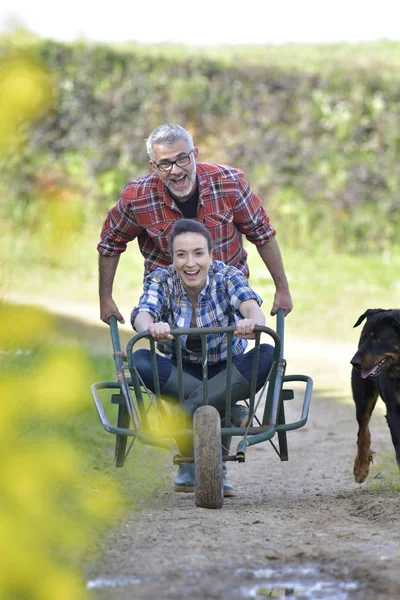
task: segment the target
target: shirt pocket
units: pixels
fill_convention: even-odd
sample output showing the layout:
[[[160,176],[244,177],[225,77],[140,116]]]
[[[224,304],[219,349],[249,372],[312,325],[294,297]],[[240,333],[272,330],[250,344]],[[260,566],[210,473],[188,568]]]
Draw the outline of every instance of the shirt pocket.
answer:
[[[231,224],[233,220],[233,214],[229,211],[226,210],[220,213],[215,213],[204,216],[204,225],[210,230],[218,228],[222,226],[226,226]]]
[[[159,223],[154,223],[150,226],[146,226],[146,232],[147,236],[151,239],[156,246],[161,249],[163,253],[169,255],[170,245],[170,235],[172,227],[172,224],[161,222]]]

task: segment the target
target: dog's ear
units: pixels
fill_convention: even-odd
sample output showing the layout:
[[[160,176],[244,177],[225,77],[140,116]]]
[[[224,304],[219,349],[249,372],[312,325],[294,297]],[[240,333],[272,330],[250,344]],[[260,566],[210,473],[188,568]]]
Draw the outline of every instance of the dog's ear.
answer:
[[[393,318],[393,324],[395,329],[400,336],[400,316],[396,316],[394,317]]]
[[[385,310],[380,308],[378,309],[369,309],[364,313],[360,316],[354,325],[354,328],[360,325],[365,318],[368,318],[375,314],[379,312],[383,312]]]

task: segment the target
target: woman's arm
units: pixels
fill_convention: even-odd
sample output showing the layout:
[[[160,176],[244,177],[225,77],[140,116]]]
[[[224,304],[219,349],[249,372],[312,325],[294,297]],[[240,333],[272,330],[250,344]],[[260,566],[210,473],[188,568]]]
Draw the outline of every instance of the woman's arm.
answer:
[[[254,327],[257,325],[265,325],[265,316],[255,299],[248,299],[250,300],[243,301],[240,306],[240,312],[244,319],[237,321],[235,335],[245,339],[255,339]]]
[[[137,332],[145,331],[148,330],[150,334],[155,340],[160,341],[164,341],[173,339],[173,337],[170,333],[170,327],[168,323],[160,322],[154,324],[154,317],[148,312],[144,311],[140,311],[137,315],[134,323],[134,327]]]
[[[154,333],[161,334],[161,329],[165,330],[165,328],[160,328],[158,325],[168,319],[163,308],[168,290],[167,282],[168,274],[166,270],[162,269],[156,269],[145,278],[143,292],[136,307],[132,310],[131,317],[131,324],[134,329],[139,332],[149,330],[152,336],[156,339],[171,339],[164,334],[164,338],[155,337]]]

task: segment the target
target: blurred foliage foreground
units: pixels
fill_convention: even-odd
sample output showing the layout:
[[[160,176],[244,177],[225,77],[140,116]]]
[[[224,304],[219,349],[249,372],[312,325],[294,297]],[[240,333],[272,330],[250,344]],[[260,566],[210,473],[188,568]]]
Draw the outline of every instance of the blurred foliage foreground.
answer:
[[[98,552],[106,529],[115,526],[128,509],[140,511],[164,485],[169,474],[165,468],[165,453],[136,445],[123,469],[115,469],[113,459],[115,438],[103,430],[91,399],[90,386],[94,381],[115,379],[112,358],[86,351],[65,333],[65,325],[61,327],[56,318],[41,310],[21,306],[17,307],[0,303],[0,455],[1,492],[0,497],[0,599],[5,600],[82,600],[88,597],[84,573]],[[108,408],[108,417],[112,423],[115,417]]]
[[[43,312],[0,305],[0,369],[1,375],[0,388],[1,406],[0,465],[2,488],[1,500],[0,575],[0,597],[6,600],[67,600],[84,598],[84,584],[73,567],[77,568],[74,557],[82,558],[82,551],[95,523],[107,524],[113,520],[120,504],[117,492],[104,475],[90,473],[82,480],[85,464],[72,439],[55,435],[63,422],[82,412],[93,377],[84,353],[76,348],[43,345],[52,328],[52,322]]]
[[[0,301],[0,476],[1,484],[0,507],[0,599],[5,600],[79,600],[87,597],[81,562],[90,559],[96,534],[115,522],[123,509],[143,506],[162,482],[163,467],[158,466],[158,456],[136,454],[123,473],[116,474],[113,466],[113,436],[107,436],[102,429],[90,397],[90,386],[94,381],[115,378],[109,371],[112,358],[106,363],[94,351],[90,353],[58,332],[53,319],[42,311],[20,306],[15,308]],[[38,61],[19,53],[2,62],[0,73],[0,160],[12,166],[22,160],[32,139],[31,125],[48,113],[55,92],[47,71]],[[40,241],[40,256],[50,256],[53,267],[59,265],[66,250],[80,230],[81,205],[73,190],[64,185],[59,186],[50,178],[32,204],[23,196],[16,199],[8,194],[2,196],[2,207],[27,216]],[[29,253],[29,233],[17,217],[6,236],[2,257],[14,261],[20,244]],[[7,288],[6,271],[0,273],[0,285]],[[28,211],[34,203],[36,210]]]

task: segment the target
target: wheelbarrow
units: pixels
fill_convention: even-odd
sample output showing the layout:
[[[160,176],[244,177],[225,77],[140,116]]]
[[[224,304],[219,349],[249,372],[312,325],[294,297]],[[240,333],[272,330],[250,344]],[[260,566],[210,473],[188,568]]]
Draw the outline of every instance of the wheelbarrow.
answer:
[[[249,397],[245,402],[248,407],[249,417],[245,427],[232,426],[231,417],[232,337],[236,327],[175,329],[170,332],[175,337],[196,335],[201,337],[203,402],[194,415],[192,428],[183,430],[166,424],[166,403],[160,391],[156,357],[156,343],[146,330],[136,334],[127,342],[126,351],[122,351],[116,317],[112,315],[109,320],[116,374],[116,381],[94,383],[91,388],[94,401],[104,429],[115,436],[115,467],[122,467],[135,441],[167,449],[171,452],[173,464],[178,465],[185,462],[195,462],[195,502],[197,507],[220,509],[224,501],[223,478],[223,461],[245,462],[247,447],[268,441],[282,462],[288,460],[287,432],[303,427],[307,423],[313,384],[312,379],[305,375],[286,375],[286,361],[284,357],[284,310],[279,308],[276,318],[276,330],[260,325],[255,327],[253,369]],[[206,337],[211,334],[227,336],[228,351],[226,373],[227,378],[224,420],[221,427],[221,417],[217,409],[208,404],[208,379]],[[134,351],[144,343],[150,344],[153,377],[155,384],[155,393],[146,388],[135,366]],[[272,365],[262,389],[256,392],[260,342],[266,338],[275,346]],[[116,425],[109,424],[105,408],[99,394],[99,390],[108,390],[110,403],[117,405]],[[221,449],[221,435],[227,435],[239,438],[235,452],[223,457]],[[194,456],[184,456],[176,443],[183,436],[193,436]],[[176,342],[180,395],[179,402],[184,406],[184,395],[181,345]],[[287,401],[296,402],[299,419],[293,422],[286,422],[285,405]],[[301,383],[301,390],[294,389],[293,383]]]

